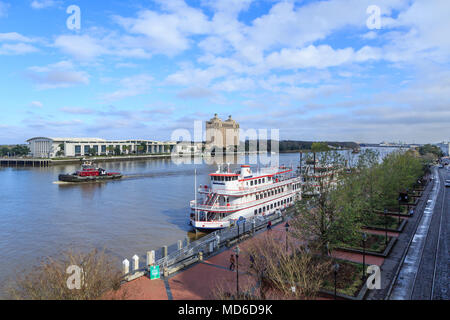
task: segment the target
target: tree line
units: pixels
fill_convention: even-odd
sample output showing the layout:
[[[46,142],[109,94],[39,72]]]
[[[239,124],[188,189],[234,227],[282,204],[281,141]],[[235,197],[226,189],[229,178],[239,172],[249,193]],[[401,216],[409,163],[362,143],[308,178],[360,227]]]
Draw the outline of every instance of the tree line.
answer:
[[[314,150],[317,151],[325,151],[333,148],[338,149],[355,149],[360,148],[358,144],[354,142],[332,142],[334,141],[326,142],[301,141],[289,140],[283,140],[281,141],[277,141],[279,148],[279,152],[289,152],[306,151],[310,151],[314,149],[314,146],[320,146],[320,150]],[[260,141],[246,140],[245,143],[245,150],[249,150],[250,146],[256,144],[258,152],[260,150]],[[272,140],[264,140],[264,142],[261,146],[262,150],[267,148],[267,152],[271,152]]]
[[[31,152],[29,147],[27,146],[21,145],[18,145],[14,146],[4,146],[0,147],[0,156],[25,156],[29,154]]]

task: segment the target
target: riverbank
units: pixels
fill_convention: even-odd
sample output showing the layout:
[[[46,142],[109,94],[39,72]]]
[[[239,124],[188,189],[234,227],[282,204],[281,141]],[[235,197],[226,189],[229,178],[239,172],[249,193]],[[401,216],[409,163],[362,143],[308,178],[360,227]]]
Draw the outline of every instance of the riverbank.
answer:
[[[258,154],[266,154],[266,152],[228,152],[212,155],[209,153],[171,154],[173,153],[154,154],[132,155],[110,156],[79,157],[69,158],[55,158],[51,159],[37,158],[0,158],[0,162],[1,166],[12,167],[46,167],[56,165],[78,164],[85,160],[96,162],[111,162],[134,161],[148,160],[153,159],[176,158],[178,159],[199,157],[204,158],[225,158]]]

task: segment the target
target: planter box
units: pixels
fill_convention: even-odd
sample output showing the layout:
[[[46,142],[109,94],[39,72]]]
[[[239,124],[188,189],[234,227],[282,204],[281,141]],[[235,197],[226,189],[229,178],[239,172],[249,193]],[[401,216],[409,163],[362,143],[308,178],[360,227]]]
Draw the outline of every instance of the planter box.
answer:
[[[391,211],[387,211],[387,216],[394,216],[396,217],[400,215],[400,216],[405,217],[411,217],[412,215],[412,214],[408,212],[409,213],[400,213]],[[384,213],[385,212],[381,211],[376,210],[376,211],[373,212],[380,215],[384,215]]]
[[[371,251],[366,250],[365,253],[367,255],[382,257],[387,257],[392,249],[397,239],[398,238],[392,237],[384,251],[382,253]],[[336,250],[354,253],[363,254],[363,250],[354,248],[337,247]]]
[[[388,228],[387,231],[396,232],[402,232],[407,222],[407,220],[402,220],[402,221],[397,229],[392,229]],[[383,231],[387,230],[385,228],[373,226],[363,226],[363,228],[371,230]],[[397,215],[398,217],[398,214]]]

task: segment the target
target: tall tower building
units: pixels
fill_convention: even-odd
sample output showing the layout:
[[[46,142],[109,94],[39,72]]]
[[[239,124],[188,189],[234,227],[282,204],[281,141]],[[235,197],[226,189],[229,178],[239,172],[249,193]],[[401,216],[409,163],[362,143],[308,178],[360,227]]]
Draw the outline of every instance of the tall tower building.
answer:
[[[235,146],[239,146],[239,124],[234,120],[233,120],[231,114],[226,121],[222,121],[216,113],[213,119],[206,121],[206,148],[210,150],[215,147],[218,148],[225,148],[228,150],[234,150]]]

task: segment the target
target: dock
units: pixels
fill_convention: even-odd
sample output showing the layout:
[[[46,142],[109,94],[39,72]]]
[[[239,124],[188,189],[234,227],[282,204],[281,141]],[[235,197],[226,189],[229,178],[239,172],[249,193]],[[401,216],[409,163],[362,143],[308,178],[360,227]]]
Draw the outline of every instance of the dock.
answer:
[[[48,167],[50,166],[52,161],[49,159],[44,159],[24,158],[0,158],[0,166],[3,167]]]

